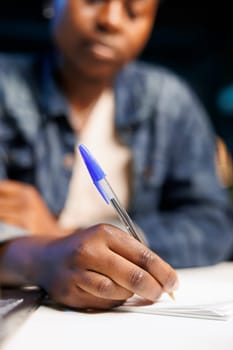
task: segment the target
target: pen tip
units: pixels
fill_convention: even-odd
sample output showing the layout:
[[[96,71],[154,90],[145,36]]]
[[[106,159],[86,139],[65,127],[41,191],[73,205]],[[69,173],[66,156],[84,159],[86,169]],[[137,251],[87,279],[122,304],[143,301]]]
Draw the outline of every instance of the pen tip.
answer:
[[[170,298],[174,301],[175,301],[175,296],[173,291],[169,293]]]

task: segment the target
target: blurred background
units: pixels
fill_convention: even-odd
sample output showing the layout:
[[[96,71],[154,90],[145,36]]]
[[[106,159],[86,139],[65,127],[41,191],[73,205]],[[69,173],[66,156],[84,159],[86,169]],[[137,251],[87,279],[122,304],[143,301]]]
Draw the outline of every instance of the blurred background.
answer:
[[[210,0],[163,0],[157,18],[156,25],[150,40],[141,57],[144,60],[164,65],[181,75],[193,88],[199,96],[207,109],[217,134],[223,138],[233,156],[233,9],[233,0],[221,0],[221,2]],[[50,44],[48,19],[46,19],[42,0],[1,0],[0,19],[0,52],[30,52],[47,50]]]

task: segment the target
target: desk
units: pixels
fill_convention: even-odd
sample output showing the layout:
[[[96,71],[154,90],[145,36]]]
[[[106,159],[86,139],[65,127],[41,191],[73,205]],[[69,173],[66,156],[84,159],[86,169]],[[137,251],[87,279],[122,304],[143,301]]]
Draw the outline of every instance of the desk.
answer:
[[[87,349],[116,350],[129,348],[130,349],[154,349],[169,350],[173,349],[186,350],[233,350],[233,319],[226,321],[181,318],[175,317],[151,315],[147,314],[116,312],[109,312],[89,314],[69,311],[58,311],[42,306],[36,310],[18,330],[4,345],[3,350],[31,350],[54,349],[58,350]],[[179,273],[188,278],[192,278],[202,280],[206,278],[214,280],[223,285],[226,280],[233,284],[233,263],[224,263],[212,267],[197,269],[180,270]]]

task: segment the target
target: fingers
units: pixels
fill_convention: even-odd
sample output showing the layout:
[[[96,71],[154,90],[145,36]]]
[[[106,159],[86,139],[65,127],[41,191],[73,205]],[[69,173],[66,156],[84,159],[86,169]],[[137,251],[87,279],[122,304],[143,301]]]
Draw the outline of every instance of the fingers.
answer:
[[[20,203],[27,200],[32,197],[38,197],[38,192],[35,188],[34,186],[25,183],[9,180],[0,180],[0,198],[7,199],[11,202],[9,203],[15,202],[16,200]]]
[[[81,288],[81,286],[76,283],[77,279],[77,275],[71,276],[61,284],[57,285],[57,288],[53,289],[49,295],[52,299],[58,303],[74,308],[83,309],[95,309],[106,310],[123,304],[126,298],[122,298],[122,301],[118,296],[116,300],[112,298],[105,298],[100,296],[105,293],[100,292],[99,296],[91,293],[94,291],[99,290],[99,288],[94,286],[102,285],[100,279],[96,276],[89,276],[92,281],[89,286],[87,283],[83,282],[80,284],[83,284],[90,289],[90,293],[87,291]],[[95,277],[98,279],[95,282]],[[92,284],[93,288],[91,288]]]
[[[169,264],[166,263],[148,248],[124,232],[116,228],[109,225],[98,225],[91,228],[82,230],[64,238],[53,241],[45,248],[46,260],[49,255],[49,264],[47,263],[49,278],[46,278],[41,275],[41,285],[56,301],[73,307],[84,308],[99,308],[103,309],[112,307],[120,304],[125,300],[129,298],[132,294],[136,294],[146,299],[154,301],[165,291],[170,292],[175,288],[177,281],[176,273]],[[62,276],[69,276],[65,278]]]
[[[106,276],[124,289],[137,294],[147,299],[154,301],[165,291],[170,292],[174,290],[177,279],[175,271],[166,263],[148,248],[127,234],[111,226],[101,225],[98,232],[92,231],[92,235],[86,241],[82,240],[82,244],[78,248],[76,257],[70,265],[82,267],[86,270],[95,272],[101,275]],[[100,295],[101,287],[99,291],[87,289],[90,292],[103,297],[108,297],[106,294]],[[101,281],[106,288],[112,289],[108,282]],[[109,297],[116,298],[112,290]]]
[[[21,212],[28,202],[28,198],[29,194],[33,191],[30,186],[23,184],[18,183],[13,181],[3,180],[4,181],[0,181],[0,213],[5,214],[11,213],[20,215],[19,212]]]
[[[0,213],[7,212],[15,211],[19,206],[19,198],[18,194],[19,192],[17,183],[6,180],[1,180],[0,183]],[[21,205],[22,207],[22,203],[21,201]]]
[[[0,181],[0,220],[16,226],[22,227],[33,234],[47,234],[55,236],[62,233],[58,225],[56,220],[37,190],[31,185],[5,180],[7,181]]]
[[[15,194],[20,192],[21,191],[26,190],[26,188],[30,188],[30,185],[29,185],[22,183],[10,180],[1,180],[0,183],[0,195],[8,195],[10,196],[15,195]]]
[[[141,270],[136,269],[129,265],[128,266],[131,276],[128,276],[128,280],[130,277],[132,282],[141,285],[142,282],[138,281],[145,281],[145,287],[147,286],[149,292],[150,285],[152,288],[152,283],[148,276],[145,272],[146,272],[161,286],[164,291],[170,292],[174,290],[178,285],[178,278],[176,273],[174,269],[157,255],[148,248],[130,236],[121,231],[116,235],[115,230],[114,233],[110,234],[110,238],[108,243],[111,250],[123,257],[128,261],[141,268]],[[155,297],[156,295],[156,282],[153,283],[155,290]],[[120,266],[124,269],[125,260]],[[108,226],[108,230],[112,230],[112,226]],[[151,291],[152,296],[153,298],[153,294]]]
[[[86,271],[76,275],[76,285],[83,290],[97,297],[106,299],[125,300],[132,296],[132,292],[124,288],[108,277],[104,275],[97,273],[93,271]]]
[[[103,274],[107,276],[117,284],[121,286],[125,289],[142,297],[153,301],[157,300],[163,291],[163,288],[156,278],[139,266],[113,252],[109,252],[108,257],[105,253],[104,261],[98,261],[96,268]],[[110,287],[108,283],[106,287]],[[105,282],[103,281],[103,287]]]

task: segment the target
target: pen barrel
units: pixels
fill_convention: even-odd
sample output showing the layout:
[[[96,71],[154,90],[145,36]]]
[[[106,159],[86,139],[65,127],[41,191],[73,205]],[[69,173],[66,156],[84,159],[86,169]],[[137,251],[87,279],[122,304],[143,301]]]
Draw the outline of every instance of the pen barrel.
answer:
[[[118,214],[119,217],[121,221],[127,230],[130,235],[131,235],[140,242],[144,244],[145,244],[145,242],[143,238],[139,233],[136,228],[133,222],[124,208],[120,205],[119,201],[113,198],[113,199],[110,200],[110,202]]]
[[[105,178],[100,181],[99,182],[99,186],[101,186],[102,190],[109,201],[109,202],[113,207],[117,213],[120,220],[125,227],[129,234],[142,243],[145,244],[145,240],[144,239],[137,230],[132,220],[125,209],[124,208],[120,203],[117,197],[112,188],[106,179]]]
[[[82,157],[85,163],[94,184],[101,195],[107,204],[111,204],[117,213],[121,221],[125,227],[128,232],[135,238],[139,241],[145,244],[144,238],[140,234],[137,230],[134,224],[130,218],[128,214],[124,208],[120,203],[116,195],[110,185],[106,179],[106,175],[100,166],[87,149],[84,145],[80,145],[79,148]]]

